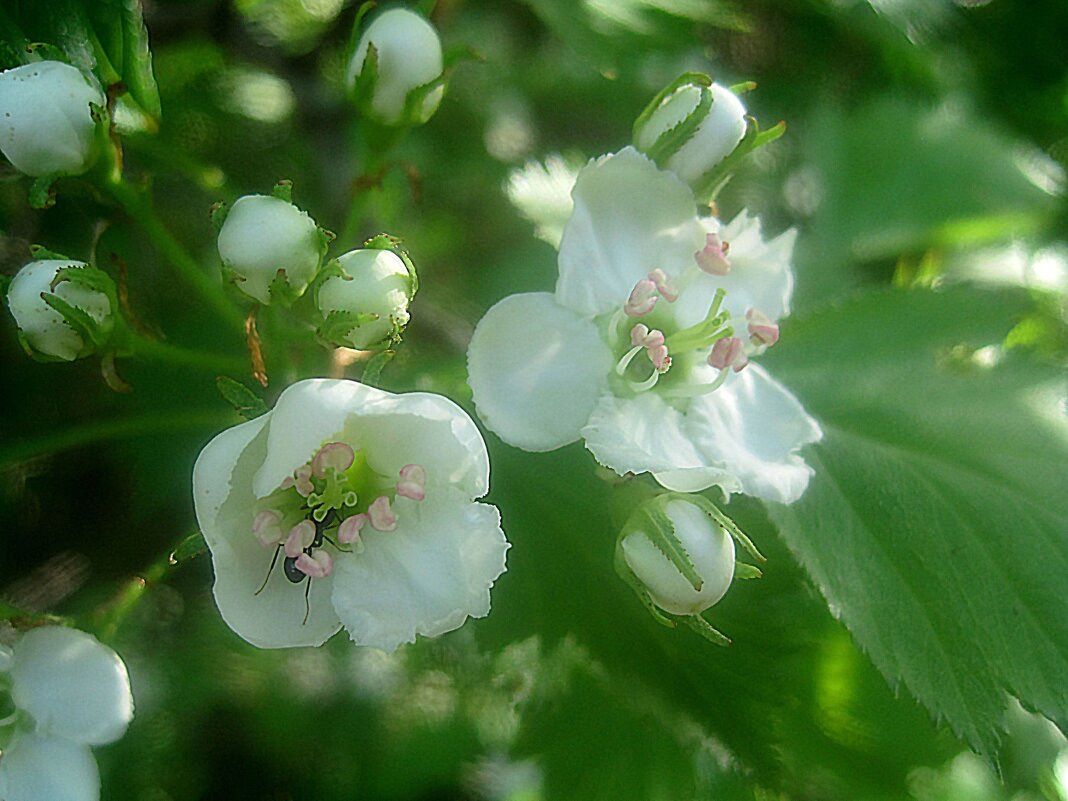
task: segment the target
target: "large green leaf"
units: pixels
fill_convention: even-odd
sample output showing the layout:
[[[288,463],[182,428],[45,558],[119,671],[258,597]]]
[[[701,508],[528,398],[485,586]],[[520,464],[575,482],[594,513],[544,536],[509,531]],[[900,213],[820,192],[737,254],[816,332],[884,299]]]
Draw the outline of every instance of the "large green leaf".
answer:
[[[805,455],[817,472],[805,496],[795,505],[770,510],[786,542],[818,584],[834,612],[893,685],[903,685],[986,757],[995,755],[1007,692],[1064,726],[1068,723],[1068,432],[1063,374],[1010,351],[1003,359],[969,358],[973,349],[997,345],[1030,304],[1024,294],[957,288],[943,292],[887,292],[863,296],[789,325],[767,363],[822,423],[827,437]]]

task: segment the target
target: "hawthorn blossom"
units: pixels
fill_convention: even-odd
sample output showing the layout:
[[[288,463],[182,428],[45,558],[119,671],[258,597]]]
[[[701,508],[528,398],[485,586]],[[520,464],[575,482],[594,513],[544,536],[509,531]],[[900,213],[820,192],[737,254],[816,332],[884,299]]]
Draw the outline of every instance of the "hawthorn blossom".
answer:
[[[426,392],[395,395],[348,380],[310,379],[288,386],[271,412],[222,432],[203,449],[193,470],[194,500],[201,529],[212,553],[215,572],[214,596],[225,623],[251,644],[266,648],[320,645],[344,626],[355,643],[390,651],[419,635],[433,637],[460,627],[468,617],[484,617],[490,610],[490,587],[504,570],[507,544],[496,507],[477,502],[489,489],[489,463],[484,441],[471,419],[450,400]]]
[[[0,798],[4,801],[96,801],[100,794],[100,776],[90,747],[110,743],[122,737],[133,715],[133,703],[127,671],[118,654],[83,631],[56,626],[31,629],[9,650],[0,645],[0,679],[5,672],[16,713],[1,723],[0,734],[13,725],[15,733],[6,742],[0,762]]]
[[[573,191],[574,210],[562,235],[556,290],[508,296],[489,310],[476,328],[468,353],[469,381],[483,422],[509,444],[531,451],[549,451],[582,438],[598,462],[619,474],[650,472],[665,488],[690,493],[714,486],[788,504],[801,496],[812,473],[797,451],[822,437],[819,427],[790,392],[752,360],[778,340],[778,320],[788,314],[793,283],[790,262],[795,236],[792,230],[766,241],[758,220],[743,212],[723,226],[715,218],[698,216],[691,188],[630,147],[590,162],[579,175]]]

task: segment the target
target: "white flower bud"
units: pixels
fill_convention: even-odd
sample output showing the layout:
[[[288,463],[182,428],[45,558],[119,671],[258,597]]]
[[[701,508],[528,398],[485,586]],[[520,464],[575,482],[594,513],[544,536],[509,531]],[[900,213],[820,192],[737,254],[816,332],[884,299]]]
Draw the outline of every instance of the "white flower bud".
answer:
[[[626,564],[646,587],[652,600],[667,612],[680,615],[697,615],[718,602],[725,594],[733,579],[735,562],[735,544],[729,533],[693,502],[674,498],[664,506],[664,511],[674,527],[675,535],[688,555],[689,559],[702,582],[699,591],[656,546],[643,531],[637,529],[624,534],[621,545]]]
[[[342,274],[332,275],[324,280],[317,292],[317,305],[325,320],[332,313],[348,313],[350,322],[366,316],[359,324],[336,336],[326,337],[354,348],[367,348],[387,341],[394,336],[407,324],[409,317],[407,309],[413,293],[413,280],[403,260],[393,251],[381,249],[361,249],[348,252],[336,260]]]
[[[438,79],[443,72],[443,55],[439,37],[434,27],[421,15],[405,9],[398,8],[385,11],[375,18],[361,36],[348,69],[348,83],[360,96],[366,92],[371,96],[358,98],[368,104],[370,113],[381,122],[388,125],[421,124],[427,121],[437,109],[444,91],[442,85],[431,89],[412,113],[406,113],[406,103],[411,92]],[[365,90],[358,79],[367,68],[368,48],[373,43],[377,58],[374,84]]]
[[[696,187],[703,176],[730,154],[741,141],[746,131],[745,108],[737,96],[719,84],[714,83],[709,87],[712,97],[711,106],[691,137],[668,157],[665,166],[688,184]],[[698,107],[704,87],[688,83],[667,96],[635,132],[636,146],[648,154],[662,135],[681,123]]]
[[[104,106],[106,101],[100,89],[77,68],[58,61],[42,61],[24,65],[0,73],[0,150],[19,171],[32,176],[78,175],[89,169],[96,157],[96,124],[89,104]]]
[[[288,302],[302,295],[319,270],[324,244],[323,235],[309,215],[283,199],[271,196],[251,195],[239,198],[229,210],[218,236],[218,249],[223,264],[232,274],[236,288],[265,306],[274,301]]]
[[[114,321],[111,303],[104,293],[72,281],[62,281],[53,291],[50,286],[61,268],[86,268],[86,263],[66,260],[42,260],[28,263],[15,275],[8,289],[7,302],[26,346],[37,354],[65,361],[73,361],[94,351],[93,343],[86,341],[61,312],[48,304],[41,295],[51,295],[85,314],[104,331],[110,331]]]

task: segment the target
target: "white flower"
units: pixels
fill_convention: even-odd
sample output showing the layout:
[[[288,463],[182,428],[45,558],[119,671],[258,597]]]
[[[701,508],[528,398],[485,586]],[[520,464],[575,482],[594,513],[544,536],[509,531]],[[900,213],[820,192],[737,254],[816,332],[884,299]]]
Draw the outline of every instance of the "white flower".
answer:
[[[96,156],[96,124],[89,104],[104,107],[106,100],[99,87],[75,67],[58,61],[41,61],[0,72],[0,150],[20,172],[33,176],[79,175],[89,169]]]
[[[505,569],[506,542],[495,506],[474,502],[488,491],[489,465],[484,441],[471,419],[450,400],[426,392],[395,395],[348,380],[311,379],[287,387],[270,413],[221,433],[204,448],[193,469],[194,497],[199,524],[214,557],[216,602],[226,623],[249,643],[266,648],[322,644],[344,625],[355,642],[389,651],[419,635],[433,637],[457,628],[469,617],[483,617],[490,611],[490,586]]]
[[[310,216],[287,201],[274,196],[250,195],[239,198],[229,210],[218,235],[218,250],[224,266],[231,272],[236,287],[245,294],[265,305],[275,301],[289,302],[302,294],[317,274],[325,247],[324,236]]]
[[[712,102],[689,139],[677,146],[667,159],[665,166],[692,187],[697,187],[708,172],[731,153],[741,141],[746,131],[746,110],[738,97],[728,89],[714,82],[708,87],[691,83],[679,87],[664,98],[647,119],[639,121],[635,131],[635,144],[642,152],[651,153],[659,139],[681,123],[697,110],[703,94],[710,93]]]
[[[744,212],[721,229],[714,219],[696,217],[693,192],[672,173],[662,171],[633,148],[591,162],[580,174],[573,193],[575,208],[562,237],[556,291],[509,296],[490,309],[476,328],[468,354],[469,378],[480,417],[507,443],[532,451],[552,450],[581,438],[599,462],[620,474],[650,472],[666,488],[690,493],[715,485],[787,504],[801,496],[812,472],[797,453],[801,446],[821,439],[820,428],[789,391],[747,358],[760,354],[779,333],[775,321],[786,314],[793,283],[789,265],[794,231],[765,242],[758,221]]]
[[[316,291],[317,306],[328,328],[333,315],[341,324],[335,335],[321,330],[326,338],[338,344],[360,349],[384,343],[396,338],[409,320],[408,305],[414,293],[413,277],[401,257],[389,250],[369,248],[351,251],[335,259],[338,272],[325,278]]]
[[[380,121],[388,125],[426,122],[433,114],[440,103],[444,90],[443,85],[429,86],[441,77],[443,69],[443,56],[439,36],[431,23],[415,12],[400,8],[395,8],[383,12],[374,19],[363,33],[348,68],[348,82],[359,94],[361,87],[359,79],[367,68],[369,46],[373,45],[376,56],[374,81],[370,89],[370,111]],[[413,102],[419,101],[415,108],[408,108],[410,94]],[[412,91],[428,89],[421,98]]]
[[[545,158],[544,163],[533,160],[510,172],[505,190],[510,201],[524,217],[535,224],[535,236],[555,247],[559,247],[562,232],[573,210],[571,191],[577,177],[578,169],[572,166],[559,155],[554,154]]]
[[[24,344],[31,353],[64,361],[72,361],[93,351],[93,343],[86,341],[61,312],[45,301],[44,296],[50,296],[72,307],[76,313],[87,315],[89,323],[98,327],[104,336],[113,324],[113,313],[110,301],[106,294],[73,281],[64,281],[51,288],[58,271],[63,268],[87,268],[84,262],[51,259],[31,262],[23,266],[12,280],[7,293],[7,303],[19,329]]]
[[[116,653],[85,632],[61,627],[46,627],[30,630],[14,646],[9,671],[11,699],[18,711],[18,730],[0,758],[0,800],[11,801],[97,801],[101,782],[90,746],[111,743],[123,736],[133,714],[133,702],[126,668]]]
[[[632,519],[633,529],[624,528],[620,545],[626,563],[648,591],[651,598],[662,610],[679,615],[693,615],[701,613],[722,599],[732,582],[735,564],[735,544],[731,535],[696,504],[683,498],[669,500],[663,504],[663,512],[670,522],[674,534],[700,579],[700,587],[696,588],[654,543],[634,520],[641,520],[637,515]]]

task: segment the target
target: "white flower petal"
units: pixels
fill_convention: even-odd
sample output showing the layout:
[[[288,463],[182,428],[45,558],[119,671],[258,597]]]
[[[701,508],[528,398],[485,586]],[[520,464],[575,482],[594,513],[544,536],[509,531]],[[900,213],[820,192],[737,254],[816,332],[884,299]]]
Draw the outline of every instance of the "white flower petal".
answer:
[[[744,316],[748,308],[757,308],[775,322],[788,315],[794,283],[791,262],[798,230],[792,228],[770,240],[763,239],[760,220],[744,210],[719,230],[720,239],[730,243],[729,258],[732,266],[730,274],[719,279],[718,285],[727,290],[726,305],[736,318]]]
[[[507,297],[491,308],[477,325],[468,352],[469,381],[480,418],[507,443],[531,451],[548,451],[576,441],[598,398],[607,387],[607,378],[614,361],[593,323],[558,305],[550,293],[526,293]]]
[[[430,491],[422,503],[399,497],[394,507],[398,518],[396,531],[380,532],[364,529],[362,554],[340,554],[335,562],[333,602],[354,642],[391,651],[402,643],[415,641],[416,634],[431,637],[456,629],[469,617],[483,617],[490,611],[490,586],[505,569],[506,542],[496,507],[469,502],[462,492],[442,487]]]
[[[252,491],[253,478],[267,454],[267,427],[274,412],[222,432],[203,449],[194,468],[194,501],[201,530],[212,552],[215,575],[214,595],[223,619],[240,636],[257,647],[274,648],[322,644],[341,628],[330,599],[332,578],[313,580],[309,594],[310,614],[305,624],[304,583],[292,584],[282,574],[281,555],[262,593],[255,595],[268,572],[274,552],[262,548],[252,532],[253,509],[256,498]]]
[[[88,746],[65,739],[28,734],[20,736],[4,751],[0,764],[0,798],[4,801],[98,801],[100,794],[100,778],[96,762]]]
[[[32,716],[39,732],[58,736],[74,742],[97,745],[113,742],[123,735],[133,715],[133,703],[127,671],[119,655],[86,632],[58,626],[36,628],[26,633],[16,644],[11,672],[12,698],[16,706]]]
[[[423,393],[395,395],[349,380],[310,379],[291,385],[281,394],[271,415],[267,438],[266,458],[254,477],[253,488],[257,497],[264,497],[277,488],[283,479],[308,460],[323,443],[339,436],[355,449],[365,449],[371,468],[383,475],[394,475],[407,463],[418,463],[425,468],[431,481],[444,479],[459,486],[473,498],[488,492],[489,466],[484,443],[475,425],[459,407],[442,397]]]
[[[573,192],[574,210],[563,233],[559,256],[560,275],[556,288],[557,302],[585,316],[593,317],[621,308],[635,284],[655,268],[663,269],[669,277],[677,275],[694,263],[693,254],[705,245],[705,233],[696,214],[696,205],[691,189],[672,173],[659,170],[653,162],[629,146],[618,153],[592,161],[580,172]]]
[[[821,440],[822,433],[817,423],[785,387],[767,374],[759,365],[751,364],[741,372],[731,376],[721,389],[693,400],[686,417],[686,433],[702,452],[709,464],[722,466],[738,478],[741,492],[771,501],[791,503],[802,495],[813,472],[798,454],[801,446]]]
[[[560,155],[547,156],[543,163],[533,160],[511,172],[505,189],[509,199],[523,217],[535,224],[535,235],[555,248],[559,247],[564,228],[573,210],[571,194],[579,169],[569,165]]]

